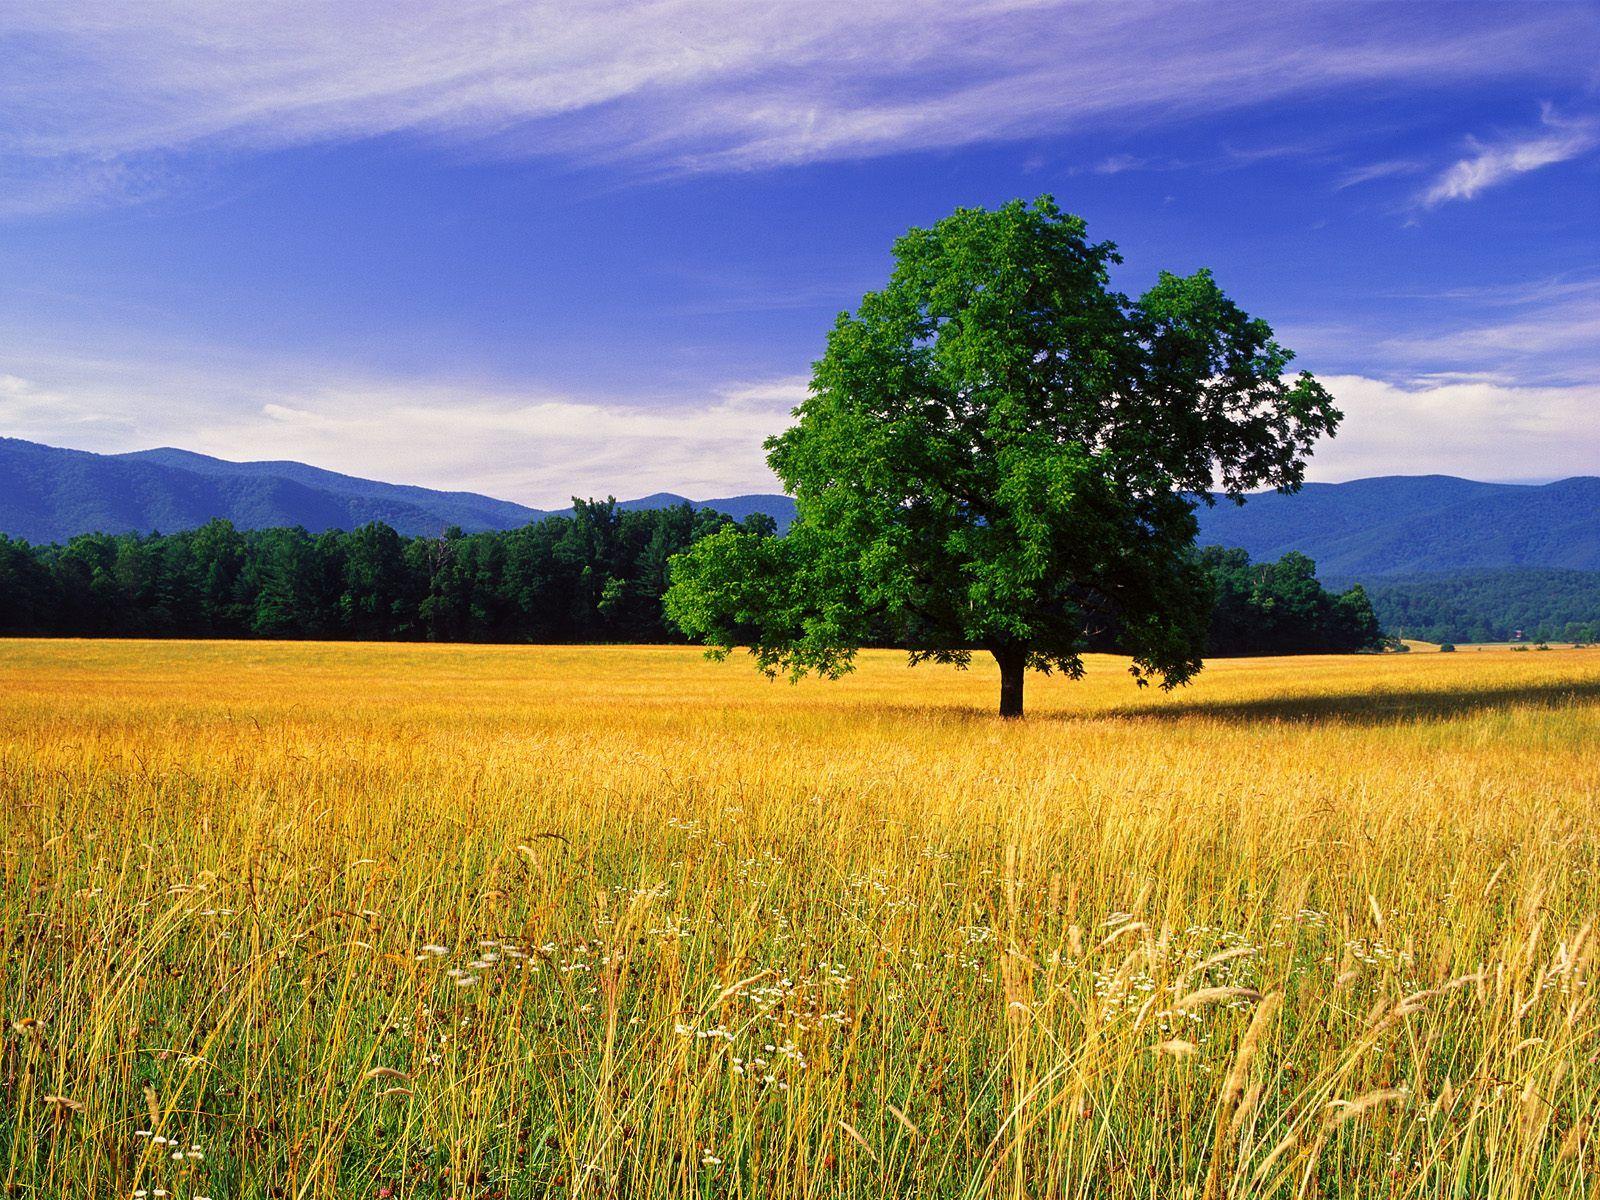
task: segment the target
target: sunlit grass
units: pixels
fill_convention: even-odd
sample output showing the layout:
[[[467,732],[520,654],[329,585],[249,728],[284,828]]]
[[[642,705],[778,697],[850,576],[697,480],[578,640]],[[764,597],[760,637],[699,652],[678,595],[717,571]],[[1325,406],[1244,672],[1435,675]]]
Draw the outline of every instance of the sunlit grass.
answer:
[[[788,686],[683,649],[0,642],[0,1015],[0,1171],[11,1193],[41,1197],[584,1196],[1577,1196],[1595,1194],[1600,1022],[1593,1005],[1600,785],[1600,650],[1217,662],[1178,694],[1139,693],[1115,659],[1093,658],[1087,681],[1031,680],[1027,722],[991,718],[997,680],[870,653],[846,681]]]

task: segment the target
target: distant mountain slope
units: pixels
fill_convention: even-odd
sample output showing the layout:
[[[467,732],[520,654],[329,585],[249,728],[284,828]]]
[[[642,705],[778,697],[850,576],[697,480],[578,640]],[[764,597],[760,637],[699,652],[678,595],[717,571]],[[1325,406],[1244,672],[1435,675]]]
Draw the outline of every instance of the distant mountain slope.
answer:
[[[285,480],[356,501],[362,512],[388,507],[405,514],[413,509],[428,514],[428,519],[475,529],[512,529],[544,514],[540,510],[475,493],[439,491],[416,486],[390,484],[345,475],[292,461],[233,462],[174,448],[161,448],[113,456],[124,461],[154,463],[216,478]],[[376,516],[363,519],[386,519]]]
[[[54,448],[15,439],[0,439],[0,531],[35,542],[61,541],[83,532],[175,532],[223,516],[242,528],[301,525],[315,532],[331,528],[351,529],[370,521],[383,521],[408,534],[435,533],[452,524],[475,529],[510,528],[542,515],[536,510],[468,493],[445,493],[362,480],[293,463],[232,463],[182,451],[165,449],[122,455],[102,455]]]
[[[63,541],[83,532],[176,532],[221,517],[244,529],[300,525],[316,533],[331,528],[350,529],[379,520],[407,535],[435,534],[455,524],[470,532],[513,528],[550,514],[537,509],[473,493],[441,491],[356,478],[294,462],[231,462],[171,447],[107,456],[0,437],[0,532],[36,543]],[[794,515],[789,497],[752,495],[693,502],[697,508],[710,507],[741,519],[753,511],[769,512],[785,530]],[[684,498],[664,493],[622,503],[623,508],[655,508],[683,502]]]
[[[1593,641],[1600,636],[1600,571],[1518,568],[1506,570],[1468,570],[1376,579],[1368,587],[1370,599],[1383,627],[1391,632],[1430,641],[1485,642],[1510,640],[1520,634],[1530,640]]]
[[[687,502],[697,509],[711,509],[742,521],[751,514],[761,512],[773,517],[780,531],[785,532],[795,517],[795,501],[783,494],[751,494],[695,501],[674,493],[655,493],[645,497],[618,502],[618,508],[625,510],[645,510],[671,507]],[[570,516],[573,510],[567,507],[550,515]]]
[[[82,532],[177,531],[223,516],[243,528],[301,525],[314,532],[380,520],[409,535],[437,533],[454,524],[469,531],[513,528],[550,513],[469,492],[446,492],[356,478],[294,462],[230,462],[170,447],[109,456],[0,437],[0,531],[35,542],[61,541]],[[1202,543],[1243,547],[1255,559],[1273,559],[1297,549],[1316,559],[1321,578],[1335,583],[1446,571],[1528,568],[1600,570],[1600,477],[1578,477],[1546,485],[1491,484],[1433,475],[1380,477],[1339,484],[1311,484],[1295,495],[1258,494],[1241,507],[1225,503],[1199,511]],[[771,514],[784,530],[794,518],[794,501],[787,496],[766,494],[689,501],[742,519],[756,511]],[[685,502],[682,495],[659,493],[620,503],[626,509],[658,508]]]
[[[1600,569],[1600,477],[1577,477],[1545,485],[1486,484],[1445,476],[1391,476],[1334,484],[1309,484],[1294,496],[1269,493],[1252,496],[1242,508],[1221,502],[1215,508],[1198,510],[1202,543],[1243,547],[1256,559],[1273,559],[1292,549],[1312,556],[1323,580],[1344,581],[1443,571],[1524,568]]]

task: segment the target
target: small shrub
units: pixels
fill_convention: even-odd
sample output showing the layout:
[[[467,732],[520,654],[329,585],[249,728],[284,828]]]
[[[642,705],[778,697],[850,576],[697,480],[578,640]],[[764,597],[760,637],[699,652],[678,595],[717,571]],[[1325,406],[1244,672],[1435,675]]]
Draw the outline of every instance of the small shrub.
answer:
[[[1438,648],[1440,653],[1452,653],[1456,651],[1456,646],[1450,642],[1442,642]]]

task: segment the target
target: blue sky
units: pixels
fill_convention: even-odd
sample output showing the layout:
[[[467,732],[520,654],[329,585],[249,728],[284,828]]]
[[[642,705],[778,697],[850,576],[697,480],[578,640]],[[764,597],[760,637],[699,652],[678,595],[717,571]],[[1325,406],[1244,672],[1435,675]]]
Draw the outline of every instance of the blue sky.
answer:
[[[1125,251],[1120,286],[1142,291],[1160,270],[1207,267],[1332,387],[1348,414],[1344,433],[1316,454],[1313,479],[1440,471],[1498,480],[1600,472],[1600,6],[1593,3],[917,3],[671,0],[647,4],[195,3],[14,0],[0,16],[0,433],[107,452],[169,443],[233,458],[292,457],[338,470],[553,505],[573,493],[630,496],[665,488],[701,497],[772,488],[758,443],[785,424],[834,315],[886,278],[893,237],[959,207],[1048,192]]]

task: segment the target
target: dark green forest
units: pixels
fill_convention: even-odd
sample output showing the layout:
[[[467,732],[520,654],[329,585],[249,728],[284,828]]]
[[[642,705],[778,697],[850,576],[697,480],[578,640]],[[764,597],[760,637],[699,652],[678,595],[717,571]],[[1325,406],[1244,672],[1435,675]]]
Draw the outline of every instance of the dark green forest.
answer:
[[[708,532],[735,522],[727,515],[687,506],[625,511],[612,502],[577,501],[572,517],[553,516],[507,531],[406,538],[382,523],[313,535],[298,527],[242,531],[223,519],[173,535],[80,535],[61,545],[35,546],[0,535],[0,633],[12,635],[139,636],[464,641],[516,643],[683,642],[662,611],[671,558]],[[1209,548],[1199,552],[1215,584],[1211,654],[1222,655],[1334,652],[1373,648],[1380,639],[1377,621],[1359,588],[1334,596],[1317,583],[1311,559],[1292,553],[1274,563],[1252,564],[1243,551]],[[775,534],[772,518],[755,513],[741,524],[752,532]]]
[[[1274,562],[1253,563],[1244,549],[1205,546],[1199,556],[1212,580],[1214,604],[1207,651],[1216,656],[1349,652],[1376,648],[1382,643],[1382,629],[1363,588],[1359,584],[1333,595],[1317,581],[1315,563],[1307,555],[1290,551]]]
[[[1514,570],[1484,570],[1440,573],[1376,581],[1370,588],[1372,603],[1385,630],[1412,638],[1442,642],[1495,642],[1512,640],[1520,631],[1524,641],[1600,642],[1600,571],[1519,568]]]
[[[510,642],[656,642],[681,639],[664,624],[661,606],[670,557],[731,518],[685,505],[648,511],[622,511],[612,502],[578,502],[573,517],[549,517],[509,531],[407,538],[381,522],[313,535],[298,527],[241,531],[223,519],[174,535],[80,535],[63,544],[38,547],[0,537],[0,631],[15,634],[296,638]],[[757,514],[745,527],[771,530],[771,519]]]

